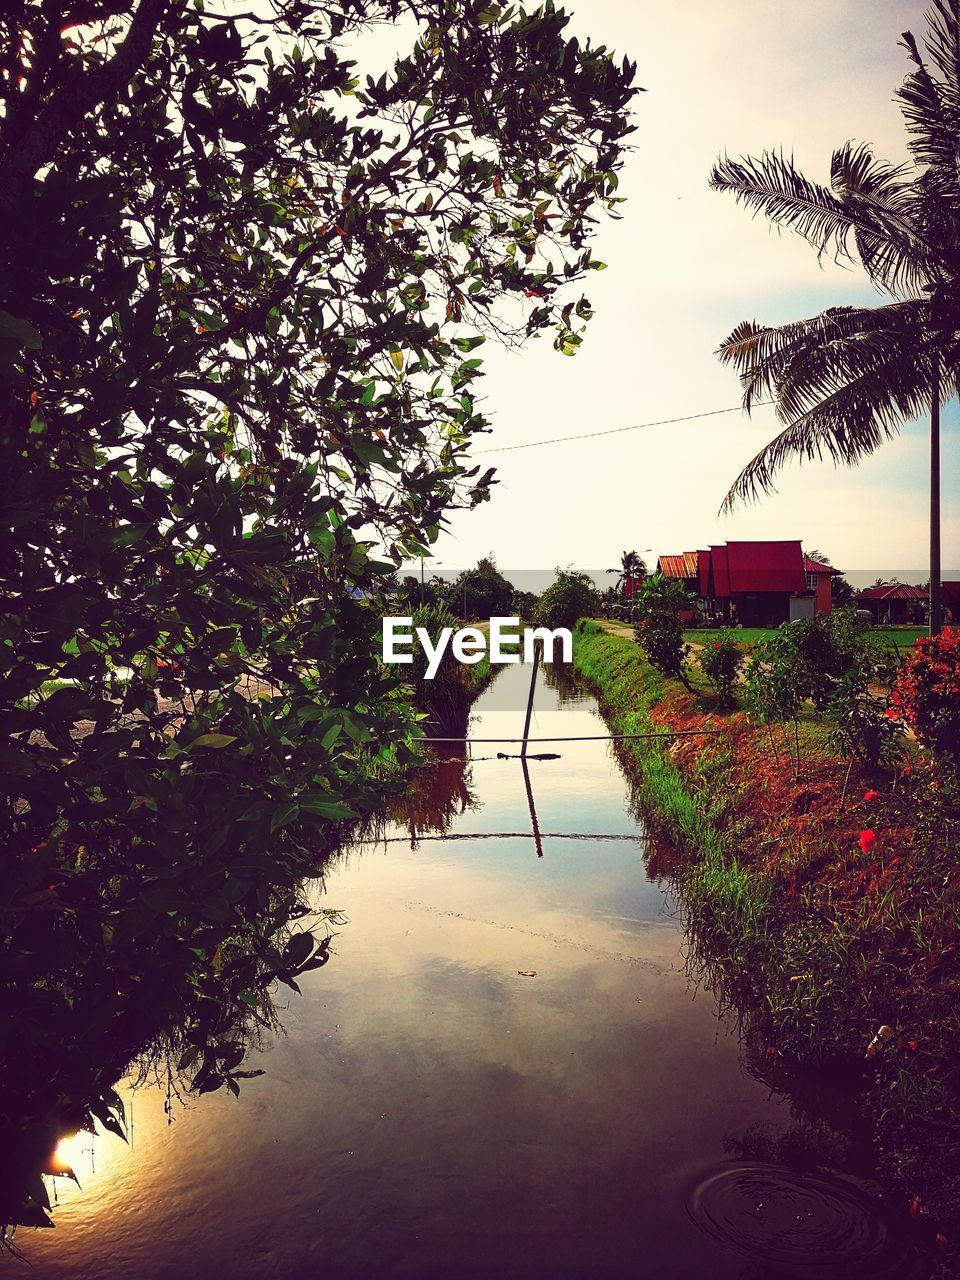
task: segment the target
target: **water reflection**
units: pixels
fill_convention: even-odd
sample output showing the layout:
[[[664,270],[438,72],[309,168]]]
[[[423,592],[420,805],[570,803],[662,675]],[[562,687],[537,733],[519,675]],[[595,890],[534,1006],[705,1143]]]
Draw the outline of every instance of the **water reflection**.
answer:
[[[845,1275],[867,1258],[878,1275],[914,1276],[914,1264],[899,1228],[870,1189],[849,1178],[861,1155],[847,1094],[792,1070],[718,1020],[715,1000],[688,981],[681,923],[668,887],[644,866],[654,850],[637,824],[615,756],[602,742],[563,743],[558,760],[536,762],[451,758],[414,779],[405,803],[392,806],[380,838],[343,851],[308,892],[309,906],[346,912],[331,946],[336,961],[299,981],[302,995],[276,1005],[287,1034],[266,1034],[243,1068],[267,1071],[236,1102],[220,1090],[175,1111],[168,1126],[163,1088],[138,1092],[133,1145],[98,1142],[95,1167],[61,1192],[57,1232],[27,1238],[30,1257],[52,1280],[161,1279],[228,1272],[237,1280],[329,1273],[338,1277],[505,1278],[649,1276],[768,1280],[790,1273],[800,1241],[812,1241],[818,1276]],[[536,705],[540,735],[601,732],[593,701],[559,683],[552,672]],[[481,704],[476,736],[517,736],[528,673],[509,669]],[[750,1196],[758,1192],[777,1206],[759,1226],[750,1215]],[[808,1225],[794,1232],[784,1214],[793,1203]],[[854,1244],[829,1245],[849,1228]],[[524,834],[489,840],[497,830]]]

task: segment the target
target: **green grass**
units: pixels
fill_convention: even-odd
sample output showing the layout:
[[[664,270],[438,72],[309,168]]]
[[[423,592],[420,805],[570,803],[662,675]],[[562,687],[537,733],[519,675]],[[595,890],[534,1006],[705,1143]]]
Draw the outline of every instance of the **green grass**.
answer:
[[[894,645],[902,651],[906,651],[916,642],[917,638],[928,634],[927,627],[909,626],[897,626],[895,627],[871,627],[868,632],[874,639],[886,646]],[[759,641],[767,639],[774,634],[774,629],[766,628],[742,628],[735,631],[737,638],[749,649]],[[685,641],[696,644],[707,644],[723,635],[723,629],[709,629],[691,629],[684,632]]]
[[[689,786],[676,766],[664,740],[638,739],[622,743],[623,753],[637,786],[637,798],[653,823],[666,831],[680,848],[697,854],[676,869],[674,875],[689,915],[721,937],[732,964],[746,966],[764,949],[771,918],[771,887],[743,866],[736,856],[734,834],[727,822],[736,794],[729,745],[719,738],[708,740],[700,756],[694,783]],[[574,633],[574,668],[598,695],[606,720],[618,734],[644,733],[655,729],[649,713],[663,695],[663,678],[643,660],[633,639],[605,632],[596,622],[582,620]]]

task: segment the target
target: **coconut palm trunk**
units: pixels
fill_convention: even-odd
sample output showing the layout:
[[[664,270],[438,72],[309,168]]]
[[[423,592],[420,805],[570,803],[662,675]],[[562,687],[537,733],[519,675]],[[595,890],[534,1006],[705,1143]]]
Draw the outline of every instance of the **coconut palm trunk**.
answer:
[[[929,634],[934,637],[940,632],[942,624],[941,585],[941,528],[940,505],[940,354],[935,350],[933,360],[930,442],[930,568],[929,591]]]

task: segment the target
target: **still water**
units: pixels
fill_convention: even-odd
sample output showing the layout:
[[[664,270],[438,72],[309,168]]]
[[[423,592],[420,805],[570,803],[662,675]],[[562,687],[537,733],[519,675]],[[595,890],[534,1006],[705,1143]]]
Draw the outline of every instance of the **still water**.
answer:
[[[687,970],[688,943],[668,884],[647,870],[662,863],[631,810],[628,786],[607,743],[582,742],[539,748],[562,756],[529,764],[529,791],[518,760],[496,759],[496,746],[474,745],[471,760],[420,775],[385,835],[340,854],[315,887],[316,904],[344,912],[329,965],[302,978],[303,995],[281,1000],[282,1034],[270,1035],[245,1065],[267,1072],[246,1084],[239,1101],[219,1092],[175,1106],[168,1124],[162,1090],[144,1087],[132,1094],[133,1140],[128,1148],[111,1135],[77,1140],[71,1155],[83,1189],[58,1181],[57,1230],[17,1234],[35,1275],[66,1280],[314,1277],[539,1280],[544,1277],[776,1280],[780,1277],[921,1277],[908,1232],[874,1186],[851,1174],[857,1145],[845,1128],[852,1109],[821,1080],[766,1083],[765,1047],[746,1048]],[[535,728],[537,734],[600,734],[604,727],[590,696],[540,683]],[[478,704],[474,737],[516,736],[530,669],[507,668]]]

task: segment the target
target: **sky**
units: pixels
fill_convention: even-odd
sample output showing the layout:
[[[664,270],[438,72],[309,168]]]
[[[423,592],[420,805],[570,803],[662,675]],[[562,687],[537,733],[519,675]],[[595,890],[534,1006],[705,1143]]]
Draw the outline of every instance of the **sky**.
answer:
[[[573,34],[605,44],[638,63],[633,146],[621,175],[622,221],[602,220],[593,249],[609,270],[590,274],[587,291],[596,312],[578,355],[567,359],[542,338],[517,353],[486,346],[482,392],[495,432],[477,445],[477,459],[499,469],[492,501],[473,511],[455,513],[435,549],[433,565],[448,573],[492,552],[503,569],[609,568],[626,548],[644,552],[645,560],[730,539],[798,538],[845,570],[924,577],[928,560],[928,422],[917,422],[853,471],[811,462],[785,470],[777,493],[722,517],[717,511],[735,475],[776,431],[770,408],[746,420],[740,412],[592,440],[508,451],[513,445],[738,406],[740,383],[715,357],[716,346],[742,319],[775,322],[811,315],[831,305],[879,301],[859,268],[823,263],[801,237],[779,232],[706,185],[711,165],[719,153],[750,154],[772,146],[787,149],[810,176],[826,180],[832,150],[848,139],[869,142],[887,160],[907,158],[901,116],[892,96],[908,67],[899,32],[923,32],[924,2],[883,0],[676,0],[670,5],[626,0],[566,0]],[[960,413],[955,402],[945,411],[943,442],[943,559],[945,576],[960,577]]]

